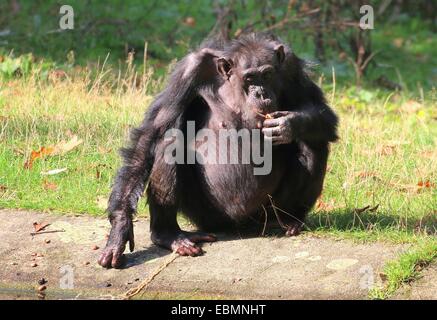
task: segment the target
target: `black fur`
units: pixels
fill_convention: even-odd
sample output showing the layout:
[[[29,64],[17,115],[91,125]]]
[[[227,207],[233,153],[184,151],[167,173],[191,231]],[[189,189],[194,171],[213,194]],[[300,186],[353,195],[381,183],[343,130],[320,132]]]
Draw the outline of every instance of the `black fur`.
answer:
[[[148,181],[147,195],[150,208],[152,239],[154,243],[175,250],[182,254],[193,255],[201,254],[201,250],[194,243],[200,241],[214,241],[214,236],[205,234],[181,232],[176,220],[176,212],[181,211],[202,229],[212,230],[250,221],[264,215],[264,208],[271,215],[275,214],[289,234],[297,233],[309,211],[321,193],[329,150],[329,143],[336,140],[337,117],[327,105],[322,92],[309,78],[305,71],[305,63],[300,59],[279,39],[271,35],[251,34],[232,41],[221,41],[207,40],[199,49],[187,56],[177,64],[165,88],[150,106],[140,127],[132,131],[130,146],[121,150],[124,162],[116,177],[108,208],[112,229],[108,243],[99,261],[103,267],[120,267],[122,254],[128,240],[133,251],[133,230],[131,218],[136,211],[137,203]],[[168,165],[163,158],[163,151],[166,146],[163,136],[167,129],[176,128],[185,130],[186,120],[195,120],[197,129],[207,126],[207,121],[220,120],[238,129],[248,126],[239,113],[224,107],[225,97],[220,96],[218,89],[228,81],[217,74],[215,66],[218,57],[225,57],[238,64],[239,58],[264,61],[276,44],[285,47],[285,61],[276,68],[274,77],[280,87],[277,91],[278,110],[289,112],[291,121],[287,122],[294,138],[292,142],[273,147],[273,171],[265,177],[254,177],[246,165],[217,165],[216,170],[197,164]]]

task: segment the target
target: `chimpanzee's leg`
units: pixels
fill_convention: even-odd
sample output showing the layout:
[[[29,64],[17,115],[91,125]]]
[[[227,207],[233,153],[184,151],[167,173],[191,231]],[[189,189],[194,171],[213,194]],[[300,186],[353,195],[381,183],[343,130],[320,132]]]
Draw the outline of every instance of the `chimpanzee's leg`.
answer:
[[[217,240],[214,235],[198,232],[190,232],[182,231],[179,226],[176,219],[179,201],[177,165],[165,163],[162,153],[157,153],[157,157],[154,164],[151,175],[147,192],[151,222],[150,226],[152,242],[158,245],[176,252],[182,255],[197,256],[203,253],[202,249],[195,244],[199,242],[209,242]]]
[[[310,144],[301,142],[294,146],[291,150],[289,165],[287,172],[277,193],[273,195],[273,203],[277,206],[276,213],[281,221],[285,230],[286,236],[295,236],[300,233],[304,225],[306,216],[313,206],[320,195],[322,191],[327,162],[328,151],[328,147],[326,143],[314,143]]]

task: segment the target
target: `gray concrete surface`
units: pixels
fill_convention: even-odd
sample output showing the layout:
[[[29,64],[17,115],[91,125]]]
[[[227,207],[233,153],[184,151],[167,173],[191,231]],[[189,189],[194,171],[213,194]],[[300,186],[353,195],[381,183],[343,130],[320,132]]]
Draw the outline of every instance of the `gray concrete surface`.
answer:
[[[316,237],[309,232],[294,238],[278,237],[249,237],[241,238],[237,235],[218,235],[221,241],[204,245],[205,255],[200,257],[179,257],[168,266],[151,282],[142,298],[178,298],[182,299],[197,298],[296,299],[366,299],[370,287],[380,281],[379,274],[384,262],[396,256],[406,248],[382,243],[359,244],[343,240]],[[121,270],[105,270],[95,262],[105,243],[105,237],[109,231],[109,224],[106,219],[87,216],[69,216],[10,210],[0,210],[0,299],[38,299],[38,280],[44,277],[47,281],[44,299],[108,299],[119,298],[122,293],[136,286],[158,268],[169,256],[169,252],[151,245],[147,218],[140,218],[135,224],[136,251],[127,255],[127,267]],[[33,222],[46,222],[51,224],[45,230],[64,230],[64,232],[42,234],[31,236]]]

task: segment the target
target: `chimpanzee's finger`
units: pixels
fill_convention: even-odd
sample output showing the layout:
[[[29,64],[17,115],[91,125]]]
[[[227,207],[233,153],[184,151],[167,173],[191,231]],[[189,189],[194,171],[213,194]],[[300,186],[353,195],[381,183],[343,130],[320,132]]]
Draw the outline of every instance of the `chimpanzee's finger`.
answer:
[[[134,234],[133,229],[132,227],[129,231],[129,248],[130,252],[133,252],[134,250],[135,245],[134,240]]]
[[[264,120],[263,125],[264,129],[266,127],[274,127],[279,126],[284,123],[284,120],[280,118],[276,118],[274,119],[268,119]]]
[[[271,118],[277,118],[285,116],[289,114],[291,112],[287,111],[276,111],[271,113],[270,113],[267,115]]]
[[[98,261],[99,265],[100,265],[103,267],[107,268],[111,267],[111,263],[113,255],[112,252],[112,250],[109,251],[105,249],[105,250],[101,255]]]
[[[113,253],[112,258],[111,264],[113,268],[120,268],[122,264],[122,256],[124,249],[122,251],[120,248],[116,248]]]
[[[269,136],[273,137],[275,136],[279,136],[281,134],[281,130],[280,127],[274,127],[270,128],[263,128],[262,131],[264,135],[268,137]]]

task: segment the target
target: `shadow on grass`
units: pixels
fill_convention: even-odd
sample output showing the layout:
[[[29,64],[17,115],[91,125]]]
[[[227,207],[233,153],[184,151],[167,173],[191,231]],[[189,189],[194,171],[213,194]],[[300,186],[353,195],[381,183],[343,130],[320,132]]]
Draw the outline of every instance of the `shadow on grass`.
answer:
[[[420,218],[396,215],[397,216],[384,212],[377,211],[373,212],[368,211],[359,213],[354,209],[344,209],[327,212],[318,212],[310,214],[307,220],[306,225],[307,229],[312,230],[361,231],[375,231],[394,230],[419,234],[433,235],[437,234],[437,215],[432,212]]]

